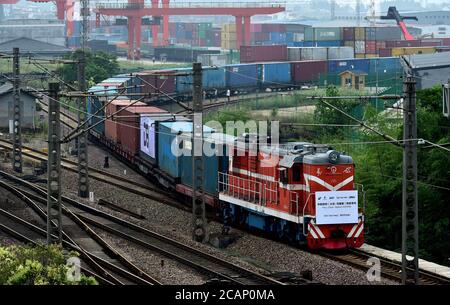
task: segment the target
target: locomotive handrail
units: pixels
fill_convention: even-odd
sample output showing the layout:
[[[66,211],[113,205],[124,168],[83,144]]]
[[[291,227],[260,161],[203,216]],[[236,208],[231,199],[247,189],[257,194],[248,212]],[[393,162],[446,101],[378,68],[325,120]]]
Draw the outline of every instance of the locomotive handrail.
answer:
[[[305,232],[305,220],[304,216],[305,214],[305,210],[307,206],[312,195],[315,196],[315,193],[309,193],[309,194],[306,201],[304,206],[303,209],[302,215],[303,221],[302,220],[303,226],[303,235],[306,236],[308,235]]]
[[[257,204],[262,206],[262,185],[260,182],[251,180],[236,176],[225,173],[219,172],[218,178],[218,182],[219,192],[222,188],[223,193],[224,193],[238,199],[248,200],[249,201]],[[232,185],[230,182],[230,177],[236,181]],[[251,188],[253,184],[254,188]],[[245,197],[248,196],[248,198]]]

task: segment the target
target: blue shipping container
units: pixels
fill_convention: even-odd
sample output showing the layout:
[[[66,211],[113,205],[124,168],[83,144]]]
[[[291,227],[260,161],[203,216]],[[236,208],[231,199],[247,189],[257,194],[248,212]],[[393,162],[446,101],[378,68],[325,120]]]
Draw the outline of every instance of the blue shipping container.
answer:
[[[256,87],[258,82],[257,64],[238,64],[234,65],[226,65],[226,84],[228,88],[251,87]]]
[[[400,62],[400,58],[398,57],[382,57],[380,58],[374,58],[370,59],[370,74],[375,74],[378,72],[381,76],[384,72],[390,74],[399,72],[402,68]]]
[[[216,89],[225,88],[226,86],[226,72],[224,68],[222,67],[217,68],[219,69],[209,70],[207,69],[203,71],[203,88],[206,89]]]
[[[336,47],[341,46],[341,41],[315,41],[317,42],[313,42],[314,46],[321,47]]]
[[[185,93],[192,92],[193,88],[192,89],[193,80],[192,75],[188,75],[186,76],[176,76],[176,81],[175,79],[176,87],[176,92],[179,93]],[[184,72],[189,73],[193,70],[190,68],[181,68],[176,70],[178,71],[176,72]]]
[[[169,175],[174,178],[180,178],[182,173],[184,157],[181,153],[177,155],[172,150],[172,145],[175,149],[178,145],[181,149],[189,149],[192,145],[191,135],[192,133],[192,122],[178,121],[180,122],[159,122],[157,127],[158,147],[157,153],[158,155],[158,165],[160,169]],[[204,133],[210,133],[214,130],[204,125]],[[185,167],[187,167],[187,163],[185,163]],[[192,162],[191,164],[191,172],[192,170]]]
[[[99,98],[94,96],[90,96],[87,100],[87,108],[89,123],[91,126],[97,124],[93,129],[97,132],[103,135],[105,134],[105,123],[101,121],[105,114],[104,110],[99,110],[104,106],[104,102]],[[116,87],[109,87],[105,88],[104,86],[94,86],[89,89],[89,92],[93,92],[94,95],[99,94],[106,94],[104,93],[114,94],[118,92]],[[110,89],[106,91],[104,89]]]
[[[290,63],[278,62],[280,63],[270,63],[262,64],[263,68],[263,75],[262,79],[264,84],[269,86],[272,85],[283,84],[291,82],[291,70]]]
[[[348,59],[346,60],[329,60],[328,63],[328,73],[333,74],[338,74],[345,71],[362,71],[366,73],[369,73],[369,59]]]

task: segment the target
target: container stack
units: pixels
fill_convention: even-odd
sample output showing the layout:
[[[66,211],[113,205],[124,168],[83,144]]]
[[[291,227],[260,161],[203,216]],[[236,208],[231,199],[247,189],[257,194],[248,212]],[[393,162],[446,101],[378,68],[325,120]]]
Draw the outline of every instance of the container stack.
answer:
[[[265,45],[259,46],[241,46],[240,51],[240,63],[265,62],[269,62],[286,61],[288,60],[287,49],[287,45]]]
[[[336,47],[342,45],[342,28],[336,27],[317,27],[313,28],[306,28],[304,36],[305,47]]]
[[[225,24],[222,26],[221,39],[221,48],[230,50],[232,49],[236,49],[236,26],[233,22],[233,24]]]
[[[343,59],[347,59],[354,58],[354,51],[353,47],[288,47],[288,61],[297,61],[320,60]]]

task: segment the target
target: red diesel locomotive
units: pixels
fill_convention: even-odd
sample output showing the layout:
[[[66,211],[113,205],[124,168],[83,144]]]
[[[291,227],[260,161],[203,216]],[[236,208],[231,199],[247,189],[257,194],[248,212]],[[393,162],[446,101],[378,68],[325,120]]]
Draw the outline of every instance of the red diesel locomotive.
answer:
[[[233,154],[229,156],[229,166],[227,172],[221,172],[218,179],[219,199],[222,203],[225,219],[275,234],[281,239],[299,242],[306,242],[310,249],[339,249],[360,247],[364,241],[364,219],[363,210],[358,205],[358,192],[355,188],[354,175],[355,166],[351,157],[331,149],[325,145],[316,145],[306,142],[282,144],[274,147],[257,145],[247,139],[234,145]]]

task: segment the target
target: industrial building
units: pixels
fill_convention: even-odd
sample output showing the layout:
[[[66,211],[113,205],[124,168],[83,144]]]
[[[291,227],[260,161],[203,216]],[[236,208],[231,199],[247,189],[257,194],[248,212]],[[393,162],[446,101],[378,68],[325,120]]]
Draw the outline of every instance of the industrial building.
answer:
[[[66,42],[66,26],[64,21],[56,20],[28,19],[10,19],[8,20],[0,21],[0,43],[22,37],[26,37],[40,41],[57,45],[65,46]]]
[[[5,130],[9,130],[10,121],[12,121],[13,117],[13,86],[8,83],[0,86],[0,129]],[[22,91],[20,95],[22,110],[22,128],[29,129],[35,129],[36,105],[36,97],[30,93]]]
[[[24,37],[20,37],[22,38],[18,38],[0,43],[0,52],[2,53],[11,54],[14,47],[15,48],[19,48],[21,54],[29,54],[34,56],[51,57],[62,57],[70,52],[71,50],[63,46],[53,44],[40,41]]]
[[[430,88],[436,85],[440,85],[449,82],[450,78],[450,52],[441,52],[443,53],[429,54],[421,54],[408,56],[404,56],[404,63],[408,69],[412,72],[413,76],[415,76],[417,83],[417,89],[423,89]]]

